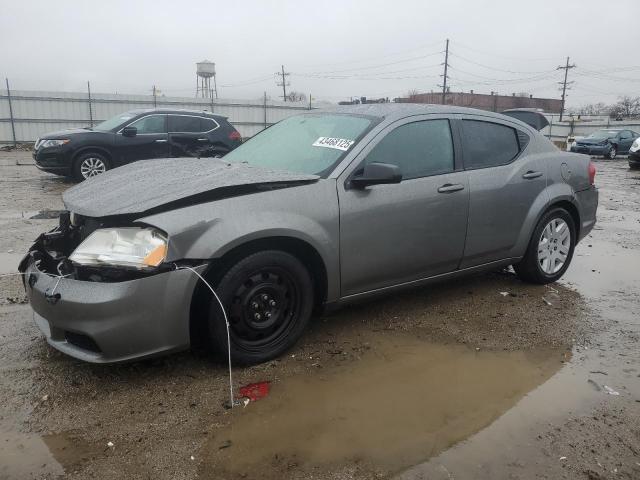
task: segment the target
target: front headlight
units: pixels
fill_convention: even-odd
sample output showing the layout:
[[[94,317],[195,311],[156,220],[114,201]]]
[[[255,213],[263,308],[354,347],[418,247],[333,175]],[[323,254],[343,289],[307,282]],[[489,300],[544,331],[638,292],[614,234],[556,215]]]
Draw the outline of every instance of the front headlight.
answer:
[[[46,148],[60,146],[64,145],[70,142],[70,140],[68,139],[50,139],[48,140],[42,140],[40,144],[39,143],[38,148]]]
[[[78,246],[69,258],[74,263],[87,266],[98,266],[103,265],[129,267],[144,269],[156,267],[164,261],[167,253],[167,237],[161,232],[152,228],[141,228],[132,227],[128,228],[97,229]]]
[[[630,151],[633,152],[640,150],[640,137],[635,140],[630,148]]]

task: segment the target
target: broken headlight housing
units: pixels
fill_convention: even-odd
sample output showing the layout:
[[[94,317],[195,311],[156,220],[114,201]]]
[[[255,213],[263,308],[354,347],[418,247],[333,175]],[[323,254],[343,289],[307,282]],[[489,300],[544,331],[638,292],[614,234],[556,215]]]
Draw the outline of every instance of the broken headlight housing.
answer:
[[[143,228],[130,227],[126,228],[108,228],[98,229],[91,233],[70,255],[69,260],[75,264],[85,266],[116,266],[140,269],[147,269],[159,266],[166,259],[167,249],[167,236],[162,232],[153,228]]]

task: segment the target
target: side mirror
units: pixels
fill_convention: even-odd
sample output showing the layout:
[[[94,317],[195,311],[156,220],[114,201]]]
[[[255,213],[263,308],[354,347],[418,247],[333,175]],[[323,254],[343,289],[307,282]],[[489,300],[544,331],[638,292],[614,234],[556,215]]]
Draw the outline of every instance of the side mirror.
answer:
[[[122,135],[126,137],[135,137],[137,134],[137,129],[136,127],[128,126],[126,127],[124,127],[122,131]]]
[[[398,166],[384,163],[370,163],[365,166],[362,174],[351,178],[351,184],[353,187],[361,189],[371,185],[382,184],[391,184],[400,183],[402,179],[402,175]]]

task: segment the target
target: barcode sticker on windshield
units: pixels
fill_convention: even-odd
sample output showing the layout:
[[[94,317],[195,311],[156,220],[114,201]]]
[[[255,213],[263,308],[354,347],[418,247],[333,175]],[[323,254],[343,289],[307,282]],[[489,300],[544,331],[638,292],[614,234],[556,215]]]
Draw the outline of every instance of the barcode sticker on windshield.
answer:
[[[355,140],[350,140],[338,138],[326,137],[319,137],[311,146],[330,148],[336,149],[344,151],[348,150]]]

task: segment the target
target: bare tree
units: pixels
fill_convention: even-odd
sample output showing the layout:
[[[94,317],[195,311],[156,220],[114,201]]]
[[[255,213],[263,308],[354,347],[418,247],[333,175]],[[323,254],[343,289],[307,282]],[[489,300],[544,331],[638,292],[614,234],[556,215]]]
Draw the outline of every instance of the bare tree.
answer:
[[[307,97],[305,93],[300,92],[292,91],[286,95],[289,102],[299,102],[306,101]]]
[[[589,115],[593,116],[600,115],[604,115],[609,113],[611,107],[606,105],[602,102],[592,104],[586,104],[579,107],[575,107],[568,109],[568,114],[579,115]]]
[[[623,96],[619,98],[618,102],[612,106],[609,111],[610,117],[615,118],[621,118],[627,117],[636,116],[640,114],[640,97]]]
[[[407,92],[406,96],[411,100],[414,99],[418,94],[419,96],[419,91],[416,89],[411,89]]]

